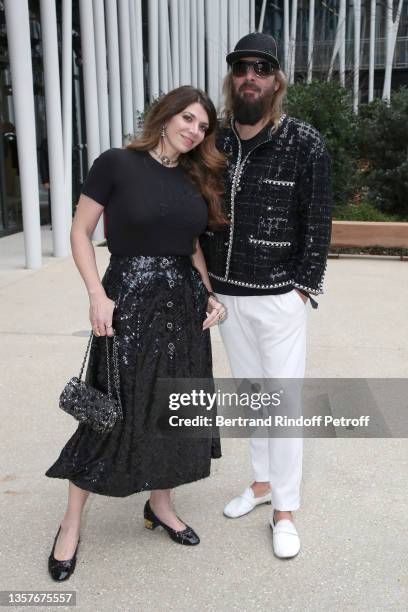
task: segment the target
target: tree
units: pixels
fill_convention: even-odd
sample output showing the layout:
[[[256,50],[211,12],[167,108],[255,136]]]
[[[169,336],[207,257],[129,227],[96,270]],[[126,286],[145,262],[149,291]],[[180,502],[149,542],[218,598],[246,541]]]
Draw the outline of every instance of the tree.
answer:
[[[362,181],[368,188],[368,199],[375,207],[383,212],[393,214],[405,219],[408,215],[408,146],[408,88],[404,87],[394,94],[391,100],[375,100],[369,104],[361,106],[360,148],[361,156],[365,161],[365,170],[362,176]]]
[[[289,115],[296,117],[314,126],[323,136],[332,161],[332,173],[333,195],[335,205],[339,206],[348,202],[354,193],[357,185],[358,163],[358,118],[353,112],[351,95],[337,82],[313,81],[309,84],[299,83],[289,86],[286,104],[286,110]]]

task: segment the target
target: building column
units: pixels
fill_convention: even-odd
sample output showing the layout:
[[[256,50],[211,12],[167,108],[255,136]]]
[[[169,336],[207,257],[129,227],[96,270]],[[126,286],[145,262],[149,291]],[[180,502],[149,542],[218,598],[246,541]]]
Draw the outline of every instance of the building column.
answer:
[[[48,153],[50,180],[53,250],[54,256],[61,257],[67,256],[70,252],[69,239],[69,233],[70,227],[67,222],[65,195],[65,185],[62,132],[61,100],[58,49],[58,41],[56,17],[55,0],[40,0],[42,37],[45,93]]]
[[[205,83],[205,17],[204,0],[197,0],[197,22],[198,26],[197,33],[197,51],[198,73],[198,87],[204,90],[206,86]]]
[[[283,14],[284,26],[284,70],[288,78],[289,75],[289,35],[290,37],[289,30],[289,0],[284,0]]]
[[[197,11],[197,0],[192,0],[190,7],[190,37],[191,59],[191,83],[194,87],[198,87],[198,34]]]
[[[129,5],[130,16],[131,54],[132,76],[133,110],[134,122],[134,134],[141,128],[138,122],[139,114],[143,114],[144,108],[144,73],[143,50],[142,19],[142,13],[141,0],[130,0]]]
[[[220,88],[218,68],[219,66],[219,5],[218,0],[206,0],[205,9],[206,46],[207,80],[207,92],[216,107],[218,107],[220,102]]]
[[[32,269],[40,268],[42,263],[41,246],[40,219],[35,119],[32,70],[29,16],[27,0],[17,3],[13,0],[5,0],[5,12],[13,98],[20,178],[26,267]]]
[[[307,76],[307,83],[311,83],[313,76],[313,61],[314,47],[315,25],[315,0],[310,0],[309,5],[309,13],[308,36],[308,53]]]
[[[168,10],[167,0],[159,0],[159,37],[158,41],[159,51],[159,72],[160,92],[166,93],[169,91],[168,78],[167,46],[167,32]]]
[[[187,37],[186,30],[191,26],[187,20],[187,14],[185,10],[186,9],[185,0],[179,0],[180,3],[178,12],[179,20],[179,26],[178,30],[179,36],[179,46],[180,68],[180,85],[189,85],[191,81],[189,70],[190,64],[187,58],[190,53],[190,49],[187,46]]]
[[[170,0],[170,20],[171,42],[171,55],[173,74],[173,87],[176,88],[180,85],[180,70],[179,47],[179,23],[178,10],[179,12],[178,0]],[[202,2],[205,0],[201,0]]]
[[[354,12],[354,56],[353,79],[353,109],[356,114],[358,113],[359,101],[359,87],[360,65],[360,48],[361,26],[361,0],[353,0]]]
[[[106,51],[105,21],[104,8],[104,4],[103,0],[93,0],[93,7],[95,35],[95,47],[96,69],[98,96],[98,108],[99,126],[100,148],[101,152],[110,148],[109,112],[108,95],[107,74]]]
[[[255,13],[255,0],[250,0],[250,31],[251,33],[256,32]]]
[[[240,32],[239,39],[246,35],[250,32],[250,11],[249,0],[239,0],[239,26]]]
[[[229,10],[228,21],[229,25],[228,30],[228,51],[231,52],[234,48],[240,37],[239,34],[239,13],[237,10],[236,0],[229,0],[228,9]]]
[[[118,0],[119,34],[120,64],[121,88],[122,110],[122,122],[125,144],[128,144],[133,138],[133,133],[134,129],[133,122],[133,109],[132,86],[131,52],[130,39],[130,26],[129,21],[130,17],[129,10],[129,4],[128,0]]]
[[[261,9],[257,31],[259,32],[263,32],[264,21],[266,9],[266,0],[263,0],[262,4]]]
[[[374,81],[375,59],[375,51],[376,19],[376,0],[371,0],[370,5],[370,32],[369,55],[369,81],[368,102],[373,101],[374,95]]]
[[[220,97],[221,99],[222,85],[223,80],[227,73],[228,65],[227,67],[226,56],[229,51],[229,37],[228,33],[229,25],[229,6],[227,2],[220,3],[219,10],[219,31],[220,35],[219,39],[218,76],[220,83],[219,87]],[[220,105],[221,100],[219,102]]]
[[[148,29],[149,35],[148,39],[149,53],[149,98],[151,102],[159,97],[159,64],[158,45],[159,29],[158,0],[149,0],[148,5]]]
[[[83,80],[85,111],[86,133],[88,164],[89,169],[94,161],[101,152],[100,145],[99,126],[98,95],[96,71],[95,44],[92,3],[87,0],[79,0],[80,18],[81,42],[83,65]],[[92,237],[93,240],[103,240],[104,236],[103,215],[101,215]]]
[[[184,0],[184,23],[185,43],[186,55],[185,59],[186,71],[187,80],[186,80],[185,84],[190,85],[192,81],[191,51],[190,18],[190,11],[191,7],[190,0]]]
[[[105,4],[106,16],[107,45],[108,53],[108,80],[109,102],[110,128],[110,141],[112,147],[122,147],[122,128],[121,105],[120,69],[118,31],[117,8],[116,0],[111,0]]]
[[[72,43],[72,0],[63,0],[62,9],[62,121],[63,143],[64,172],[65,184],[65,204],[68,228],[72,226],[72,126],[72,92],[73,70]]]

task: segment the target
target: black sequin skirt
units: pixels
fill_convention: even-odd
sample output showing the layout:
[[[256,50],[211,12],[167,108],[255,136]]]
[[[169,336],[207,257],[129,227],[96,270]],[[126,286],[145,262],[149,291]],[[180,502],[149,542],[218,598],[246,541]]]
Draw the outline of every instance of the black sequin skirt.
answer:
[[[206,316],[207,292],[200,275],[192,266],[189,256],[143,256],[125,257],[112,255],[102,283],[108,296],[116,302],[112,323],[118,340],[120,387],[124,418],[107,434],[96,434],[87,424],[80,424],[61,452],[59,458],[46,472],[46,476],[68,479],[82,489],[109,496],[126,496],[140,491],[171,488],[209,476],[211,459],[221,457],[220,441],[216,429],[206,438],[165,438],[155,431],[158,410],[153,399],[158,379],[181,378],[212,378],[212,365],[210,332],[201,328]],[[100,337],[92,342],[86,377],[90,385],[107,392],[107,375],[105,338]]]

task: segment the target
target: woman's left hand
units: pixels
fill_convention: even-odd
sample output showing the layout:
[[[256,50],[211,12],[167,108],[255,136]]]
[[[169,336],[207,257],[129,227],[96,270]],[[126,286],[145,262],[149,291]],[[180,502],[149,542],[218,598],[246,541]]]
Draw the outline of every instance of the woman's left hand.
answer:
[[[217,324],[222,321],[226,318],[227,314],[225,306],[214,297],[210,296],[208,300],[207,311],[207,318],[203,324],[203,330],[205,330],[212,326]]]

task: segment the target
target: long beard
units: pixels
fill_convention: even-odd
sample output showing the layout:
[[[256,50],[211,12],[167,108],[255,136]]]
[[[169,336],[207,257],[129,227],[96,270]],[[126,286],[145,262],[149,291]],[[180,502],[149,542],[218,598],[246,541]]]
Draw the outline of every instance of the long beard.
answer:
[[[241,94],[235,91],[233,94],[233,111],[234,117],[241,125],[253,125],[260,121],[265,115],[267,115],[272,105],[272,101],[275,94],[275,90],[273,86],[270,89],[265,91],[263,95],[259,96],[255,99],[251,94]]]

